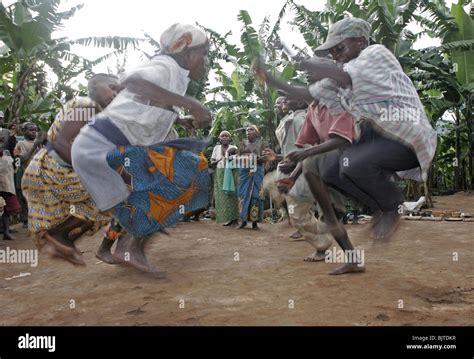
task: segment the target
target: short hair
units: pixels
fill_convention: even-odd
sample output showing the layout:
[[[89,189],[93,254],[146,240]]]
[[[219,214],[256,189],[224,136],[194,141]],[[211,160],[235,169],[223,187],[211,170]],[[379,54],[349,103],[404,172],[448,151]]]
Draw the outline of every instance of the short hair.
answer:
[[[24,131],[28,128],[26,127],[33,126],[34,126],[38,128],[38,127],[35,123],[31,122],[26,122],[24,123],[23,123],[21,128],[22,128],[23,132]]]
[[[96,74],[95,74],[89,79],[88,84],[88,92],[90,97],[92,97],[95,92],[95,89],[98,84],[99,83],[108,79],[114,79],[118,81],[118,77],[116,75],[103,73],[98,73]]]

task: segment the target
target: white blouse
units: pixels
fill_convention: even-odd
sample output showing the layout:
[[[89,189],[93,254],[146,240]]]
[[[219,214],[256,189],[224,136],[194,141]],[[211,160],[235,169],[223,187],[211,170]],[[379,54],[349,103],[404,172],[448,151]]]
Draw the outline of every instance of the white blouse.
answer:
[[[219,161],[217,165],[217,168],[225,168],[225,161],[223,161],[224,157],[228,157],[228,153],[230,149],[234,149],[237,150],[237,147],[233,145],[229,145],[229,146],[224,156],[222,153],[222,146],[223,145],[219,144],[214,147],[213,152],[211,156],[211,161],[215,162]]]

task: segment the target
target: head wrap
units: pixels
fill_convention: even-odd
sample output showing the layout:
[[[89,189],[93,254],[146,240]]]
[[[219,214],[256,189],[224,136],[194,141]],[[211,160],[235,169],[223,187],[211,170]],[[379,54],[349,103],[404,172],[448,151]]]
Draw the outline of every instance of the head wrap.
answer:
[[[255,125],[251,124],[246,127],[252,127],[256,132],[258,134],[260,133],[258,127]]]
[[[205,44],[208,40],[206,35],[204,31],[200,29],[195,26],[188,24],[184,24],[176,23],[162,33],[160,40],[161,50],[166,54],[174,54],[179,53],[183,51],[189,47],[193,47]]]
[[[286,99],[287,96],[280,96],[275,100],[275,104],[277,104],[285,99]]]
[[[230,138],[231,136],[231,135],[229,131],[224,130],[220,132],[219,137],[220,138],[223,134],[227,134]]]

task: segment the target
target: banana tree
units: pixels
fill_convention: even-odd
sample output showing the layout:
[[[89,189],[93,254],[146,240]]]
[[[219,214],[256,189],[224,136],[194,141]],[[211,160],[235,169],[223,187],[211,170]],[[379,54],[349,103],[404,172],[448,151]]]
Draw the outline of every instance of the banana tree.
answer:
[[[461,94],[463,101],[463,105],[456,113],[456,119],[458,127],[462,124],[462,116],[465,120],[467,129],[467,136],[468,168],[470,183],[470,189],[474,189],[473,154],[473,143],[472,110],[473,104],[472,100],[474,91],[474,20],[464,10],[465,1],[459,0],[458,4],[453,4],[451,8],[451,14],[459,30],[449,34],[445,37],[445,41],[450,43],[465,44],[468,48],[453,48],[450,52],[451,58],[454,64],[454,70],[457,80],[461,86]],[[461,156],[459,143],[456,152],[457,159]],[[459,140],[459,133],[457,133],[457,137]]]
[[[13,3],[7,7],[0,3],[0,70],[2,74],[0,81],[2,98],[0,104],[5,110],[6,120],[11,123],[20,123],[22,119],[31,115],[32,109],[47,112],[47,107],[52,112],[61,99],[73,96],[77,93],[68,86],[69,81],[83,72],[92,72],[92,67],[99,62],[111,56],[110,54],[95,61],[90,61],[72,52],[70,47],[74,44],[92,44],[105,47],[111,47],[118,51],[122,51],[129,45],[136,46],[140,40],[127,38],[94,38],[71,40],[64,38],[55,39],[53,34],[63,26],[64,21],[72,17],[84,5],[77,5],[66,11],[59,11],[60,0],[21,0]],[[48,69],[57,75],[58,80],[54,86],[47,83]],[[30,91],[31,86],[37,91]],[[40,81],[35,83],[35,79]]]

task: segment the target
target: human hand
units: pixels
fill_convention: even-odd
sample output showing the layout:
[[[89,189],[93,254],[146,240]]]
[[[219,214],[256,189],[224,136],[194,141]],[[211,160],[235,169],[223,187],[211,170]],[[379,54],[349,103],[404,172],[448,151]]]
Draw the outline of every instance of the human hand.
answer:
[[[289,178],[285,178],[275,181],[276,185],[277,183],[277,188],[280,193],[287,194],[291,189],[294,185],[295,181],[292,177],[287,177]]]
[[[279,170],[283,173],[286,174],[290,174],[296,167],[296,163],[285,160],[281,162],[280,163],[278,166]]]
[[[195,128],[199,129],[206,128],[210,126],[212,122],[212,116],[210,110],[206,107],[200,103],[196,101],[194,105],[190,110],[191,115],[193,119],[192,122],[192,126]]]
[[[272,161],[276,160],[276,155],[275,153],[272,149],[268,148],[267,148],[262,151],[262,157],[265,162]]]
[[[309,156],[308,152],[304,149],[300,149],[302,150],[295,150],[289,153],[286,157],[288,160],[294,163],[298,163],[298,162],[302,161]]]

